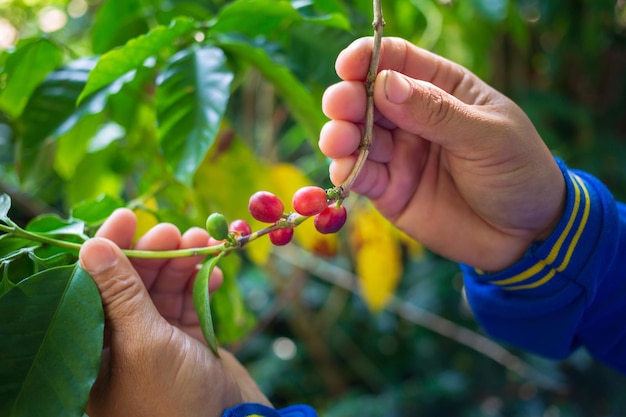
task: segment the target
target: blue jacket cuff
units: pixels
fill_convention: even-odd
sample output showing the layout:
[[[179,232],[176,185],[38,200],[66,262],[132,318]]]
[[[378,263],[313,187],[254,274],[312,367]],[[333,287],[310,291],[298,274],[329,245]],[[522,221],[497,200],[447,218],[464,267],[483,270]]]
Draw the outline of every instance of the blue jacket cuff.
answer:
[[[223,412],[222,417],[318,417],[314,409],[307,405],[301,404],[289,406],[278,410],[272,408],[261,404],[253,403],[243,403],[228,409]]]
[[[593,300],[608,265],[612,264],[616,251],[617,215],[614,199],[599,181],[586,173],[568,170],[562,162],[557,160],[566,181],[566,206],[564,215],[555,230],[545,241],[533,244],[522,259],[511,267],[497,273],[487,274],[466,265],[461,265],[464,275],[467,298],[477,319],[484,329],[494,337],[530,351],[554,358],[564,358],[578,344],[575,335],[586,308]]]

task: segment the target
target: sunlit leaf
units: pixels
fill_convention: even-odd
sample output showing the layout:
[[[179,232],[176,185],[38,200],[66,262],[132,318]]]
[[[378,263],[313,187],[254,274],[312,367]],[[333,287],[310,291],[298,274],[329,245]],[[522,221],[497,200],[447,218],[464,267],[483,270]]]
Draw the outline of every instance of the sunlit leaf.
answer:
[[[265,35],[275,33],[280,29],[285,29],[290,25],[297,21],[301,20],[302,16],[296,11],[290,3],[284,1],[266,0],[241,0],[232,2],[221,9],[219,14],[211,27],[211,32],[227,33],[231,32],[238,33],[253,37],[259,35]]]
[[[177,178],[185,183],[189,183],[202,160],[214,141],[217,134],[230,97],[230,85],[234,77],[233,73],[228,69],[225,54],[220,48],[210,47],[195,47],[181,51],[172,58],[158,80],[157,99],[157,112],[161,145],[165,159]]]
[[[377,312],[383,309],[395,292],[402,273],[402,266],[401,249],[392,225],[370,205],[360,205],[350,211],[351,240],[355,258],[355,269],[359,278],[358,282],[362,297],[371,311]]]
[[[209,293],[209,280],[211,273],[224,254],[226,252],[223,252],[211,258],[202,264],[202,266],[196,277],[193,287],[193,303],[198,317],[202,332],[207,343],[214,353],[218,355],[217,343],[211,311]]]
[[[124,46],[111,50],[100,57],[94,69],[90,72],[89,77],[84,89],[78,98],[79,103],[98,90],[110,84],[127,73],[143,66],[147,59],[159,53],[162,49],[171,45],[179,37],[191,31],[195,26],[193,22],[183,18],[175,19],[169,26],[158,26],[147,34],[130,40]]]
[[[39,38],[22,45],[9,55],[4,68],[0,75],[4,73],[5,85],[0,91],[0,108],[12,117],[18,117],[24,108],[30,96],[37,86],[44,80],[48,73],[55,69],[61,64],[63,53],[61,47],[47,38]]]
[[[104,321],[99,293],[92,279],[80,267],[67,266],[47,270],[32,276],[7,292],[0,298],[0,317],[12,319],[0,321],[0,416],[33,416],[37,415],[80,416],[85,409],[90,390],[99,370]]]

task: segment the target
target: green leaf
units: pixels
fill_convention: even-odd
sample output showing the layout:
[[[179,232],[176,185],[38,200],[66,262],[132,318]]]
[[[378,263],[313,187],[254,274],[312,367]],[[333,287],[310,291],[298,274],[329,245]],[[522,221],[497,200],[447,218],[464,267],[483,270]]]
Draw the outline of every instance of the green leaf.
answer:
[[[207,343],[214,353],[218,356],[217,340],[215,333],[211,314],[209,292],[209,278],[213,270],[219,261],[226,252],[220,252],[218,255],[204,262],[194,281],[193,290],[193,301],[203,334]]]
[[[91,32],[92,38],[92,48],[95,53],[100,54],[124,44],[130,39],[145,33],[149,29],[144,15],[143,0],[107,0],[101,4],[95,16]]]
[[[82,221],[88,226],[92,227],[100,225],[103,221],[111,215],[113,211],[124,206],[123,200],[109,195],[101,195],[97,198],[92,200],[87,200],[83,201],[72,208],[70,218]]]
[[[157,54],[164,48],[172,45],[177,38],[193,30],[195,26],[193,22],[187,19],[180,18],[175,20],[168,26],[158,26],[147,34],[130,40],[122,47],[110,51],[101,56],[95,68],[91,71],[86,85],[78,99],[78,104],[98,90],[112,83],[125,74],[141,67],[147,59]]]
[[[209,46],[200,48],[194,47],[181,51],[174,56],[159,78],[157,93],[157,116],[159,121],[160,141],[164,156],[174,175],[184,183],[190,183],[198,167],[216,137],[230,97],[230,86],[234,76],[227,66],[226,56],[220,48]]]
[[[262,45],[254,44],[248,39],[221,36],[218,41],[219,46],[239,59],[252,65],[269,81],[273,84],[278,93],[285,102],[295,118],[303,127],[306,131],[311,144],[316,148],[320,129],[327,120],[321,110],[321,97],[317,98],[301,83],[297,79],[287,67],[274,61],[270,53],[263,49]]]
[[[70,63],[65,67],[52,73],[38,88],[29,101],[21,120],[23,131],[19,155],[22,181],[25,189],[32,190],[46,200],[41,194],[42,190],[49,191],[46,187],[58,174],[67,179],[73,176],[79,164],[89,152],[97,151],[112,141],[119,138],[123,129],[113,123],[104,123],[105,116],[104,112],[111,97],[115,97],[126,86],[140,81],[142,75],[136,70],[130,71],[97,93],[91,96],[76,107],[76,100],[86,84],[89,72],[95,65],[95,59],[78,59]]]
[[[270,34],[275,33],[280,29],[285,30],[289,25],[302,20],[302,16],[297,12],[289,2],[272,0],[237,0],[223,7],[211,27],[211,32],[216,33],[236,33],[252,37],[259,35],[266,36]]]
[[[98,291],[93,281],[83,270],[74,265],[45,270],[22,281],[0,298],[0,316],[11,320],[0,320],[0,416],[81,416],[86,406],[90,389],[98,374],[103,338],[104,318]]]
[[[77,220],[65,220],[54,214],[45,214],[37,217],[30,221],[26,227],[26,230],[39,234],[52,235],[73,235],[86,238],[84,231],[84,222]]]
[[[215,317],[217,332],[219,339],[222,343],[229,343],[239,341],[251,331],[255,328],[256,318],[247,307],[237,280],[238,273],[241,267],[241,258],[233,254],[224,258],[220,263],[220,268],[223,274],[223,282],[219,289],[212,294],[212,304]]]
[[[4,235],[0,236],[0,260],[6,261],[7,260],[11,260],[29,252],[41,245],[39,244],[27,239],[13,237],[12,235]]]
[[[5,78],[5,85],[0,94],[0,108],[12,117],[18,117],[24,108],[30,96],[38,85],[45,79],[46,75],[60,65],[63,55],[62,49],[48,38],[39,38],[21,46],[8,56],[5,68],[2,72]]]
[[[75,103],[78,96],[85,85],[89,72],[95,63],[95,59],[81,58],[69,63],[64,67],[50,74],[31,96],[19,122],[21,126],[22,132],[18,155],[20,175],[25,190],[36,192],[40,198],[47,199],[46,193],[56,194],[55,187],[49,186],[54,180],[53,166],[55,157],[54,142],[50,139],[54,135],[68,131],[77,118],[73,112],[77,111]],[[78,111],[85,113],[101,111],[103,105],[93,101]]]

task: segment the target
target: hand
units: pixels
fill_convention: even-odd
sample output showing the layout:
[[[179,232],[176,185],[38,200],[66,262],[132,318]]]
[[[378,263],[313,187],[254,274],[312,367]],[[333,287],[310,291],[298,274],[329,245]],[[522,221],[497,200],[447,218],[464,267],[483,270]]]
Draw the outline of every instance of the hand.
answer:
[[[200,257],[172,259],[137,259],[129,262],[118,247],[130,248],[135,231],[137,219],[131,210],[121,209],[114,212],[98,231],[97,237],[86,242],[80,252],[80,264],[93,277],[101,294],[106,320],[105,346],[100,373],[92,389],[87,410],[90,417],[107,416],[165,416],[221,416],[224,409],[243,402],[270,403],[247,372],[231,354],[221,349],[219,359],[209,349],[204,342],[192,301],[192,287]],[[176,226],[164,223],[156,226],[136,242],[135,249],[150,250],[163,250],[206,246],[208,233],[198,228],[191,229],[181,236]],[[221,273],[217,268],[210,280],[210,290],[217,288],[221,282]]]
[[[562,216],[565,196],[565,183],[559,168],[531,122],[519,107],[464,68],[397,38],[383,38],[378,75],[375,82],[374,98],[377,114],[369,157],[352,190],[371,199],[379,211],[397,226],[432,250],[450,259],[489,271],[505,268],[521,258],[531,242],[546,238]],[[356,41],[341,53],[336,62],[336,71],[343,81],[328,88],[323,97],[323,110],[331,120],[322,129],[318,146],[331,159],[330,178],[337,185],[347,177],[355,162],[357,149],[362,135],[366,103],[365,80],[371,55],[372,38],[364,38]]]

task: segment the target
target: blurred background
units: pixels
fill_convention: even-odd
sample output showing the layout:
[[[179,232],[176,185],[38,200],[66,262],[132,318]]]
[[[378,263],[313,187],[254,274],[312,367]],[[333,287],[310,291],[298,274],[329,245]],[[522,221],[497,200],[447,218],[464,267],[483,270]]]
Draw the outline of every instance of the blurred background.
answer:
[[[335,237],[323,238],[304,228],[295,244],[277,250],[263,244],[227,261],[237,280],[230,283],[238,301],[216,301],[220,339],[238,354],[277,407],[299,402],[313,404],[323,416],[605,417],[626,415],[626,379],[579,351],[563,362],[548,361],[485,339],[463,300],[463,283],[457,266],[393,231],[365,202],[353,196],[346,202],[351,213],[349,225]],[[258,186],[277,187],[286,196],[304,182],[328,186],[327,162],[316,148],[314,133],[324,118],[305,126],[293,116],[294,101],[285,100],[280,83],[256,64],[233,59],[235,76],[225,120],[211,149],[191,182],[162,181],[165,168],[154,158],[156,130],[152,113],[155,80],[147,76],[138,95],[108,104],[98,114],[97,126],[122,127],[122,131],[97,130],[106,143],[75,156],[59,134],[49,162],[36,150],[32,166],[22,159],[31,137],[28,128],[37,90],[25,92],[23,110],[13,112],[0,92],[0,191],[10,193],[14,203],[13,216],[26,221],[45,212],[69,213],[75,206],[107,196],[129,204],[139,213],[144,231],[158,221],[171,221],[183,228],[202,223],[207,212],[218,209],[232,218],[245,216],[245,200]],[[515,100],[528,114],[551,149],[571,166],[587,170],[601,178],[621,201],[626,200],[626,0],[383,0],[386,36],[400,36],[463,65]],[[0,89],[4,88],[12,53],[26,41],[46,39],[64,51],[59,63],[86,62],[180,15],[209,23],[232,2],[184,0],[99,1],[95,0],[0,0],[0,75]],[[305,87],[311,103],[319,103],[324,88],[337,81],[333,60],[354,38],[371,35],[372,3],[367,1],[295,0],[289,3],[304,16],[331,16],[335,24],[317,24],[314,19],[273,25],[271,31],[243,26],[232,32],[271,43],[273,60]],[[73,110],[61,115],[49,108],[46,114],[59,125],[70,120]],[[119,114],[132,106],[133,125]],[[58,161],[76,159],[71,168]]]

